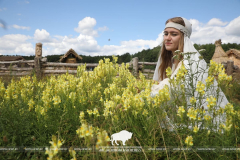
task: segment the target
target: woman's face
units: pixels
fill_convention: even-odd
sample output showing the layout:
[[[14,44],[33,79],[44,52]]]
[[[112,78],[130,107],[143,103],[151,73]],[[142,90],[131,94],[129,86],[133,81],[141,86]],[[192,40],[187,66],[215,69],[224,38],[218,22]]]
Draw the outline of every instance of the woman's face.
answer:
[[[173,54],[176,50],[178,50],[179,41],[181,37],[180,31],[174,28],[166,28],[164,31],[164,42],[166,50],[171,51],[172,51]]]

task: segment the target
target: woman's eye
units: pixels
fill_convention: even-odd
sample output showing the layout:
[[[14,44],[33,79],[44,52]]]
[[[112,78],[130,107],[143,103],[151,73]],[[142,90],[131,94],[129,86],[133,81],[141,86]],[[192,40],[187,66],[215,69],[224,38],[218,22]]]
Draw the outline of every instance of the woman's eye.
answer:
[[[177,36],[179,34],[174,33],[170,33],[172,37],[173,36]],[[164,33],[164,36],[168,36],[169,33]]]

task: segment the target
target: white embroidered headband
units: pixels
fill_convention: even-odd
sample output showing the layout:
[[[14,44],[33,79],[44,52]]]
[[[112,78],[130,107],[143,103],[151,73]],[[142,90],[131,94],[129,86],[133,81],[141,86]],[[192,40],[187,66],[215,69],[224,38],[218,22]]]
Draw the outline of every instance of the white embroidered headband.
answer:
[[[165,27],[165,29],[170,27],[175,28],[181,31],[187,36],[190,38],[192,31],[192,27],[190,22],[186,19],[182,17],[180,17],[184,20],[185,26],[185,27],[177,23],[172,22],[168,22]]]

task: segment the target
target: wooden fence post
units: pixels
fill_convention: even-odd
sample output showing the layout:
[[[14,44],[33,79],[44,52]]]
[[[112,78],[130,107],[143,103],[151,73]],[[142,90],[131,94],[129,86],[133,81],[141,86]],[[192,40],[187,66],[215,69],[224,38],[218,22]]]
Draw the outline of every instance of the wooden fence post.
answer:
[[[41,66],[42,52],[42,43],[36,43],[35,51],[34,66],[36,73],[37,78],[40,79],[41,77]]]
[[[133,69],[136,76],[138,76],[138,61],[139,61],[138,57],[134,57],[133,60]]]
[[[40,79],[41,77],[41,58],[37,57],[35,57],[34,60],[34,68],[36,73],[37,79]]]
[[[227,61],[227,70],[226,70],[228,77],[230,74],[231,76],[233,72],[233,68],[234,62],[232,60],[228,60],[230,61]]]

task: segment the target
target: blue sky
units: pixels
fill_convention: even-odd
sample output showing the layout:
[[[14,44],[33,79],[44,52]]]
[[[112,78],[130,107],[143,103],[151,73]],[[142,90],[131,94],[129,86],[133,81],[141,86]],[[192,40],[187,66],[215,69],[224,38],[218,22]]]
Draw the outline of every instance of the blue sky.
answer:
[[[43,43],[43,56],[54,54],[64,54],[72,47],[78,54],[95,56],[98,55],[120,55],[128,52],[132,54],[136,53],[142,50],[155,47],[161,43],[162,39],[162,33],[167,19],[178,16],[185,17],[192,23],[193,31],[191,39],[194,43],[203,44],[212,43],[221,38],[223,43],[240,43],[240,0],[213,0],[209,1],[205,0],[198,1],[194,0],[172,0],[171,2],[166,0],[151,1],[141,0],[83,0],[0,0],[0,19],[5,22],[7,29],[3,29],[0,22],[0,54],[5,55],[34,55],[35,49],[35,44],[39,42]]]

